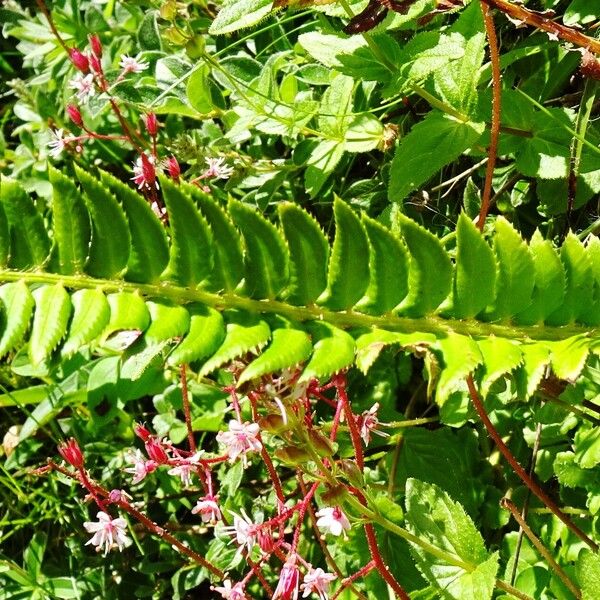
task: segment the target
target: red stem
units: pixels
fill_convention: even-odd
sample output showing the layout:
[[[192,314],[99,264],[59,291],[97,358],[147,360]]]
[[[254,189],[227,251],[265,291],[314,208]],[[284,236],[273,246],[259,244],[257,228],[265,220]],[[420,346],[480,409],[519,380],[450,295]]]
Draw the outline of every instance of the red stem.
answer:
[[[180,368],[180,376],[182,391],[183,407],[187,432],[189,448],[192,453],[196,453],[196,445],[193,432],[192,425],[191,411],[190,406],[187,380],[186,365],[182,364]]]

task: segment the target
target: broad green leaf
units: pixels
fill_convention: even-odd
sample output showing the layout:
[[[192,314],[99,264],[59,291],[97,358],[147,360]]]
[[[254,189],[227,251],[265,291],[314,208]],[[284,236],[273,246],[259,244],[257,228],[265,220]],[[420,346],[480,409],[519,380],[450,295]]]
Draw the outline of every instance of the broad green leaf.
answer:
[[[120,351],[132,344],[148,327],[150,320],[149,312],[143,299],[137,293],[125,292],[117,292],[107,296],[110,309],[110,320],[102,334],[102,345]]]
[[[439,352],[443,367],[437,386],[436,395],[436,401],[440,406],[446,401],[450,393],[463,386],[466,378],[471,373],[484,361],[477,344],[471,337],[450,333],[445,337],[440,337],[432,347]]]
[[[5,268],[9,260],[10,250],[10,240],[9,225],[7,217],[1,202],[0,204],[0,268]]]
[[[531,305],[515,317],[517,322],[527,324],[538,324],[542,322],[555,310],[562,304],[565,292],[565,272],[561,261],[551,242],[543,239],[540,233],[536,230],[530,242],[530,252],[533,259],[535,272],[535,281]]]
[[[362,222],[367,234],[370,248],[369,257],[369,283],[364,296],[356,306],[358,310],[378,314],[382,314],[390,311],[400,304],[408,292],[409,259],[407,251],[401,241],[388,229],[376,221],[362,214]]]
[[[451,314],[458,319],[472,318],[476,316],[494,300],[496,273],[496,264],[493,252],[473,222],[464,213],[460,213],[456,229],[457,239],[456,264],[453,285],[453,292]]]
[[[226,334],[223,342],[218,349],[204,364],[199,372],[199,377],[205,376],[221,366],[250,352],[258,353],[261,348],[267,344],[271,337],[271,331],[267,323],[255,315],[241,311],[231,311],[227,316]]]
[[[575,460],[575,454],[572,452],[559,452],[556,456],[553,465],[553,471],[559,482],[564,486],[571,488],[581,487],[595,493],[600,483],[600,472],[596,469],[584,469],[577,464]]]
[[[187,83],[186,90],[188,99],[192,107],[200,113],[205,114],[209,113],[214,109],[210,89],[210,85],[208,77],[210,73],[210,68],[207,64],[203,64],[195,69],[189,78]]]
[[[209,196],[194,186],[187,185],[183,188],[197,204],[208,222],[212,231],[215,244],[214,253],[214,268],[206,284],[210,288],[216,290],[234,291],[244,276],[244,265],[241,245],[237,231],[221,207]]]
[[[319,303],[333,310],[340,310],[349,309],[360,300],[367,286],[369,279],[368,263],[369,259],[369,246],[364,227],[358,217],[345,202],[336,197],[334,201],[334,211],[336,230],[328,268],[328,278],[327,289],[319,299]]]
[[[523,360],[522,353],[520,346],[507,339],[493,336],[477,341],[481,353],[483,357],[483,371],[481,381],[481,392],[484,397],[488,394],[493,383],[503,376],[509,374],[521,364]]]
[[[190,316],[187,310],[183,307],[169,303],[148,301],[146,304],[150,314],[150,324],[144,335],[144,339],[150,344],[155,344],[175,338],[179,338],[185,335],[188,331],[190,323]]]
[[[167,270],[163,277],[183,286],[193,287],[207,279],[213,268],[212,241],[212,233],[206,220],[200,213],[189,196],[179,187],[165,177],[161,177],[161,184],[165,204],[168,212],[171,237],[170,258]]]
[[[595,236],[589,236],[586,241],[586,253],[589,258],[594,282],[593,299],[592,305],[580,316],[580,320],[590,325],[596,325],[600,324],[600,239]]]
[[[315,378],[324,382],[334,374],[351,365],[354,361],[355,343],[351,335],[340,329],[323,322],[314,322],[307,325],[313,339],[314,350],[311,358],[304,370],[299,382],[308,381]]]
[[[323,94],[319,110],[320,115],[318,121],[319,130],[327,137],[333,138],[337,141],[342,142],[351,120],[353,118],[352,111],[352,107],[355,83],[351,77],[339,74],[335,76],[332,82]]]
[[[43,286],[34,290],[35,309],[29,348],[29,353],[33,364],[37,365],[46,360],[65,335],[72,307],[69,295],[60,283],[53,286]]]
[[[345,140],[344,147],[347,152],[365,152],[377,148],[383,141],[384,129],[380,120],[369,114],[363,114],[354,117],[349,123],[345,132]]]
[[[329,253],[329,244],[318,223],[311,215],[294,204],[287,202],[278,204],[278,211],[281,224],[287,243],[290,255],[290,281],[287,292],[287,297],[290,302],[301,305],[313,304],[327,286],[327,268]]]
[[[406,487],[406,523],[410,532],[446,554],[446,558],[430,554],[417,544],[411,543],[411,549],[421,572],[432,585],[438,589],[441,598],[456,600],[490,600],[493,593],[498,565],[498,553],[491,554],[486,551],[482,537],[461,505],[453,500],[447,493],[437,486],[414,479],[408,479]]]
[[[126,218],[114,195],[99,181],[81,168],[75,165],[75,172],[83,188],[84,198],[92,220],[92,234],[89,255],[85,268],[90,275],[101,278],[112,278],[120,275],[126,267],[130,253],[131,239]]]
[[[87,257],[91,231],[89,216],[82,197],[74,183],[55,168],[49,165],[48,169],[50,182],[53,187],[52,216],[52,225],[60,273],[68,275],[83,272]]]
[[[247,205],[231,199],[229,203],[229,211],[235,224],[240,230],[243,236],[246,250],[245,259],[245,281],[244,288],[251,297],[273,299],[279,295],[289,278],[287,248],[279,230],[254,209]]]
[[[400,203],[413,191],[425,183],[443,167],[458,158],[462,153],[476,144],[484,130],[484,123],[462,122],[433,110],[409,132],[400,142],[391,165],[388,195],[390,202]]]
[[[29,325],[35,302],[26,284],[21,281],[5,284],[0,287],[0,301],[2,310],[1,314],[2,322],[2,334],[0,338],[0,357],[15,349],[15,347],[21,343]]]
[[[27,547],[23,553],[23,557],[24,563],[30,576],[36,579],[40,576],[44,556],[47,544],[47,534],[42,531],[36,531]]]
[[[317,144],[313,149],[307,161],[304,180],[307,193],[313,198],[315,198],[340,161],[344,153],[344,146],[339,139],[324,139]]]
[[[258,358],[251,362],[242,373],[238,381],[238,386],[246,382],[266,374],[277,372],[287,368],[294,367],[305,361],[310,355],[312,351],[312,345],[309,335],[301,329],[291,327],[274,329],[271,342]]]
[[[73,316],[70,323],[68,336],[61,351],[64,356],[69,356],[75,353],[82,347],[90,343],[100,335],[110,320],[110,307],[104,294],[99,289],[82,289],[72,293],[71,300],[73,308]]]
[[[190,316],[189,331],[182,341],[169,356],[167,362],[171,366],[175,366],[188,363],[205,358],[215,353],[225,338],[225,325],[221,313],[213,309],[197,304],[186,306]]]
[[[494,249],[498,265],[496,285],[496,297],[494,302],[486,311],[485,317],[490,320],[509,319],[529,306],[535,281],[535,270],[532,257],[526,244],[511,224],[500,216],[495,223]]]
[[[585,426],[578,429],[575,434],[574,445],[575,460],[583,469],[591,469],[600,463],[600,427],[596,426],[589,427]]]
[[[585,548],[581,550],[577,560],[576,571],[578,580],[581,587],[582,595],[582,600],[596,600],[600,586],[600,555]]]
[[[30,195],[14,180],[7,178],[2,178],[0,185],[0,201],[8,222],[11,237],[9,265],[13,268],[22,269],[42,266],[48,257],[50,250],[50,243],[42,217],[36,208]]]
[[[253,26],[265,17],[271,12],[273,4],[272,0],[226,0],[221,7],[216,17],[211,24],[209,31],[210,35],[222,35],[227,33],[231,33],[237,30]]]
[[[590,23],[597,20],[599,14],[598,7],[586,0],[572,0],[568,7],[566,9],[562,20],[564,24],[570,27],[578,24],[583,25]],[[596,589],[600,588],[600,580]]]
[[[125,275],[125,280],[148,283],[156,283],[167,266],[169,259],[169,250],[165,229],[152,210],[149,204],[142,196],[107,172],[100,171],[101,182],[109,188],[121,203],[127,217],[131,239],[131,249]]]
[[[403,215],[399,214],[398,219],[403,237],[409,251],[411,258],[409,273],[409,293],[399,308],[400,313],[410,316],[420,316],[435,310],[447,297],[451,290],[452,276],[452,268],[450,260],[437,237],[413,221]]]
[[[546,322],[551,325],[565,325],[581,318],[585,321],[585,315],[592,305],[593,295],[593,275],[590,260],[585,248],[575,235],[569,232],[560,250],[560,257],[565,271],[566,283],[564,299],[560,306],[546,318]]]
[[[157,22],[157,11],[150,10],[146,12],[138,30],[137,35],[140,48],[146,51],[162,51],[162,44]]]

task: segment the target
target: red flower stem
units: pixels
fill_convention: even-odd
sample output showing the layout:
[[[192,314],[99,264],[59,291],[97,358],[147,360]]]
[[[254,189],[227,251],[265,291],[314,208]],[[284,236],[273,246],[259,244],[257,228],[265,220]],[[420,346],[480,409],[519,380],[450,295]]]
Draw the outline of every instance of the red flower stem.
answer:
[[[331,598],[331,600],[335,600],[340,595],[342,591],[355,581],[367,575],[376,567],[375,562],[376,561],[372,560],[365,565],[358,571],[352,575],[348,577],[343,579],[340,587]]]
[[[488,158],[485,181],[478,221],[478,227],[481,232],[484,228],[486,217],[490,209],[494,169],[496,165],[500,130],[501,106],[501,82],[500,59],[497,36],[493,18],[490,9],[485,0],[480,0],[480,6],[483,13],[484,22],[489,46],[492,71],[492,115],[491,120],[490,143],[488,151]]]
[[[339,424],[344,406],[342,402],[338,400],[330,434],[330,438],[333,442],[335,440],[337,435]]]
[[[123,116],[119,107],[114,98],[110,98],[109,101],[111,107],[117,118],[125,136],[130,142],[136,151],[141,154],[142,150],[140,146],[136,143],[129,127]]]
[[[489,435],[514,471],[525,484],[568,528],[591,548],[595,551],[599,549],[598,545],[592,540],[576,525],[566,516],[558,506],[527,473],[512,454],[510,450],[506,445],[493,425],[487,414],[473,381],[472,375],[468,375],[467,382],[470,396],[474,406]]]
[[[362,447],[360,434],[356,422],[346,391],[347,381],[345,373],[340,373],[333,377],[338,396],[343,405],[345,415],[355,453],[356,463],[362,472],[364,468],[364,456]]]
[[[295,553],[298,545],[303,522],[304,522],[304,518],[309,505],[320,483],[321,482],[316,482],[311,487],[308,494],[304,494],[304,498],[300,503],[300,508],[298,512],[298,518],[290,551]]]
[[[191,452],[196,453],[196,446],[192,426],[192,422],[190,405],[187,381],[186,365],[182,364],[180,367],[180,378],[182,391],[183,407],[184,414],[187,431],[188,443]]]
[[[138,510],[125,500],[119,500],[116,505],[143,525],[148,530],[156,535],[185,555],[221,579],[225,576],[224,572],[213,565],[202,556],[188,547],[164,529],[152,521],[144,514]],[[75,480],[79,479],[78,474],[63,467],[49,459],[48,465],[51,469],[57,471],[70,478]],[[109,493],[106,489],[87,479],[87,482],[91,487],[90,491],[95,498],[96,494],[108,499]]]
[[[79,478],[81,483],[86,489],[90,494],[96,503],[99,508],[104,512],[108,514],[108,511],[105,503],[97,494],[94,486],[88,477],[86,472],[84,468],[78,469]]]

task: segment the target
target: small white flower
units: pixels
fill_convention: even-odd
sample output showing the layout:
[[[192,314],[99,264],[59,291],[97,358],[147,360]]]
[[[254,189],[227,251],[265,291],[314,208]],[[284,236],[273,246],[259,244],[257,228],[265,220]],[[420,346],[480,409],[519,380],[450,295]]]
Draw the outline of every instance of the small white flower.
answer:
[[[121,59],[119,64],[123,71],[121,75],[123,76],[129,73],[139,73],[145,70],[149,67],[149,63],[145,62],[141,60],[137,57],[131,57],[127,55],[123,55]]]
[[[211,496],[207,496],[197,501],[196,506],[191,510],[192,514],[200,514],[201,518],[204,523],[215,522],[221,520],[221,512],[215,498]]]
[[[69,85],[72,89],[76,90],[76,96],[83,105],[90,98],[95,95],[94,76],[92,73],[85,75],[82,73],[77,73],[74,78],[70,80]]]
[[[339,536],[344,532],[350,529],[351,526],[349,520],[340,508],[336,506],[337,507],[327,507],[320,510],[315,514],[318,518],[317,522],[317,526],[326,533],[330,533],[335,536]]]
[[[235,461],[238,456],[242,455],[245,464],[246,459],[245,455],[249,452],[260,452],[262,448],[262,444],[257,437],[259,433],[259,426],[255,423],[242,423],[236,420],[229,421],[229,432],[219,432],[216,437],[217,441],[225,446],[230,462]]]
[[[49,153],[54,159],[58,158],[65,148],[68,141],[64,137],[64,133],[63,129],[59,129],[55,130],[50,130],[50,133],[53,139],[47,144],[50,149]]]
[[[174,467],[168,471],[169,475],[179,476],[184,486],[188,488],[191,484],[191,476],[193,472],[195,472],[198,466],[198,462],[203,453],[204,452],[197,452],[192,456],[183,459],[179,459],[179,463]]]
[[[201,176],[202,179],[211,178],[222,179],[226,180],[232,175],[234,171],[233,167],[226,165],[224,158],[221,157],[217,158],[205,158],[208,167]]]
[[[331,582],[336,579],[336,575],[325,572],[322,568],[312,569],[305,575],[300,589],[304,591],[303,598],[308,597],[312,592],[318,595],[320,600],[328,600],[328,590]]]
[[[85,545],[93,544],[99,552],[103,546],[105,556],[108,551],[117,546],[120,551],[130,541],[126,534],[127,522],[122,518],[112,519],[110,515],[100,510],[97,514],[98,522],[85,522],[84,527],[88,532],[95,534]]]
[[[144,456],[139,449],[134,452],[129,452],[127,459],[134,466],[124,469],[125,472],[133,474],[132,484],[136,484],[143,480],[146,476],[156,470],[158,464],[153,460],[146,460]]]
[[[227,533],[234,534],[237,544],[241,547],[246,546],[248,552],[251,552],[257,540],[257,528],[248,515],[247,515],[242,508],[242,516],[229,511],[234,517],[234,522],[232,526],[225,527],[224,529]]]
[[[223,586],[211,587],[211,589],[218,593],[226,600],[245,600],[246,598],[243,587],[242,583],[236,583],[232,588],[232,584],[230,580],[225,580]]]

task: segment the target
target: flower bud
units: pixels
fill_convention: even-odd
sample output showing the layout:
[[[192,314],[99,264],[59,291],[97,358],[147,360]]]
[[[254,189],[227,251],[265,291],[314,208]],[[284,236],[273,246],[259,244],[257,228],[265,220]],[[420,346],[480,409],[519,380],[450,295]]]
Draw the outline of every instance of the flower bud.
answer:
[[[154,187],[156,183],[156,171],[154,166],[148,157],[144,153],[140,155],[141,159],[142,174],[146,183],[148,187]]]
[[[328,438],[318,431],[314,429],[309,429],[308,433],[310,440],[311,445],[315,450],[321,457],[332,457],[335,451],[335,446]]]
[[[329,487],[328,490],[321,495],[321,499],[324,503],[328,504],[333,505],[341,504],[343,500],[347,494],[347,488],[343,485],[339,485],[334,487]]]
[[[81,114],[79,109],[76,105],[72,104],[67,104],[66,111],[69,117],[74,124],[79,127],[83,127],[83,122]]]
[[[78,469],[82,469],[84,465],[84,458],[80,448],[77,442],[73,437],[68,440],[58,445],[58,452],[64,460],[72,466]]]
[[[168,456],[160,442],[152,436],[145,442],[146,451],[150,459],[154,461],[159,464],[164,464],[168,462]]]
[[[145,120],[146,128],[149,134],[153,137],[157,136],[158,128],[158,121],[155,113],[147,113]]]
[[[257,532],[256,536],[258,544],[262,551],[266,554],[272,553],[275,547],[275,541],[273,537],[272,533],[269,527],[262,526]]]
[[[582,53],[581,67],[580,65],[582,75],[591,79],[600,80],[600,61],[593,53],[586,49]]]
[[[278,414],[270,414],[260,418],[258,422],[261,430],[264,430],[270,433],[278,434],[288,429],[288,428],[283,419],[282,415]]]
[[[295,466],[305,463],[311,459],[310,454],[305,450],[296,446],[286,446],[275,451],[276,458],[290,465]]]
[[[177,182],[181,174],[180,166],[177,160],[173,155],[167,159],[166,163],[167,169],[169,176]]]
[[[90,63],[92,70],[96,73],[102,73],[102,67],[100,58],[92,54],[90,57]]]
[[[151,437],[151,433],[150,432],[143,424],[137,423],[134,427],[134,431],[135,435],[136,435],[145,442]]]
[[[89,72],[89,60],[86,55],[81,52],[75,48],[70,49],[70,59],[75,68],[84,73]]]
[[[89,42],[94,56],[98,58],[102,58],[102,44],[98,35],[96,34],[91,34],[89,37]]]
[[[364,487],[364,479],[362,473],[354,461],[347,459],[342,459],[337,463],[340,469],[350,484],[356,487]]]

